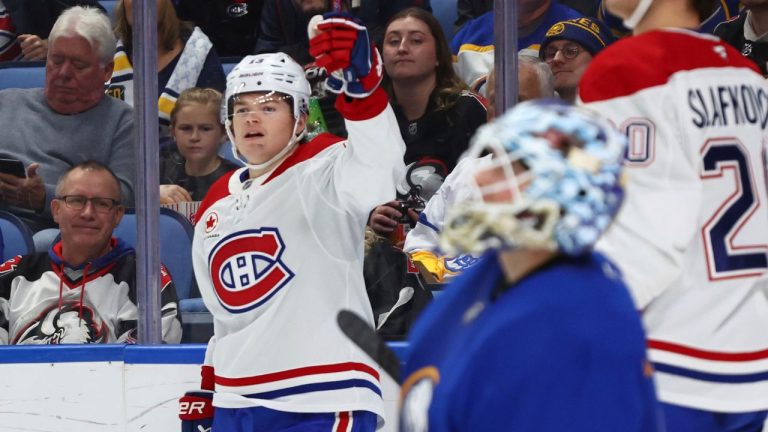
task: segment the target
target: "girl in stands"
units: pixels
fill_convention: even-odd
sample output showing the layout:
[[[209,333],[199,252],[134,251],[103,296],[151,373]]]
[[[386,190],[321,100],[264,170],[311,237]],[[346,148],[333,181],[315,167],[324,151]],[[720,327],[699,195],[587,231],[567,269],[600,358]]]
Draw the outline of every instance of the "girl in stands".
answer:
[[[214,89],[196,87],[182,91],[171,113],[171,134],[176,145],[161,152],[160,177],[160,199],[162,204],[175,203],[187,201],[201,201],[212,184],[226,172],[239,168],[235,163],[218,156],[219,147],[226,139],[226,133],[219,117],[222,94]]]

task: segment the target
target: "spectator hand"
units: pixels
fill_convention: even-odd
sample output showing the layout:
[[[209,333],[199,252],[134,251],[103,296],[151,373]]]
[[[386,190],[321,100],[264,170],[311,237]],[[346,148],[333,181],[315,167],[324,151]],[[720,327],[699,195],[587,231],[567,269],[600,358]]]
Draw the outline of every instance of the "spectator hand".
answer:
[[[48,41],[39,37],[39,36],[31,34],[23,34],[17,36],[22,52],[22,60],[43,60],[46,58],[48,47]]]
[[[372,211],[367,225],[377,234],[383,236],[387,236],[393,232],[398,223],[398,220],[402,217],[402,213],[398,209],[399,205],[399,201],[391,201],[377,207]]]
[[[383,70],[380,55],[370,39],[366,28],[350,16],[346,14],[333,12],[325,14],[319,21],[317,16],[310,21],[310,54],[316,58],[317,65],[326,69],[329,73],[329,77],[326,81],[326,87],[330,90],[337,93],[343,92],[348,96],[355,98],[365,98],[374,92],[381,82],[383,75]]]
[[[189,192],[181,186],[173,184],[164,184],[159,186],[160,204],[171,204],[183,202],[189,202],[193,201],[193,200]]]
[[[45,186],[42,178],[36,172],[40,164],[34,163],[27,166],[27,178],[22,178],[7,174],[0,174],[0,200],[6,204],[16,207],[30,209],[38,212],[42,211],[45,204]]]

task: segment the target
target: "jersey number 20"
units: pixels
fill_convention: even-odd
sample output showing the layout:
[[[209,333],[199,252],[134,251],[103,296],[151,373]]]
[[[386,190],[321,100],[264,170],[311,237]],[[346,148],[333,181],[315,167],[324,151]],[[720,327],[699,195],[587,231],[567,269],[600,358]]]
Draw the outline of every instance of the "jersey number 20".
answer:
[[[721,179],[727,170],[731,170],[735,178],[736,189],[718,208],[702,228],[702,235],[707,256],[707,265],[710,279],[713,280],[755,276],[764,272],[768,267],[767,246],[763,245],[738,246],[733,244],[735,237],[757,209],[760,203],[755,193],[756,189],[750,167],[748,153],[739,140],[734,138],[707,140],[702,150],[702,169],[701,178],[705,180]],[[706,180],[703,185],[706,189]]]

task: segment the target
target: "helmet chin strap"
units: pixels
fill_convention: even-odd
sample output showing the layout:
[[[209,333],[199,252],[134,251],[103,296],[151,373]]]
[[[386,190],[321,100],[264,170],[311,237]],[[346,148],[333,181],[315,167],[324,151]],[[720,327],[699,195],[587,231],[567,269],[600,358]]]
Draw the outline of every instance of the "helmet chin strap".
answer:
[[[231,148],[234,158],[242,163],[251,170],[263,170],[282,158],[296,147],[299,141],[305,136],[306,128],[297,135],[297,131],[299,124],[299,117],[296,117],[292,134],[292,137],[283,149],[266,162],[259,164],[251,164],[245,157],[240,155],[231,129],[232,123],[229,117],[225,122],[225,129],[228,137],[232,144]]]
[[[639,23],[645,15],[652,4],[653,0],[639,0],[638,4],[630,16],[623,21],[624,26],[631,30],[635,28]]]

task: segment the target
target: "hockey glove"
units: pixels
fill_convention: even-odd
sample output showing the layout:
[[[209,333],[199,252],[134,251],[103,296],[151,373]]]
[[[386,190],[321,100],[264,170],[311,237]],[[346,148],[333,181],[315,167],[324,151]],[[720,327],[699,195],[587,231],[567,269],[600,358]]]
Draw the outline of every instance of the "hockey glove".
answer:
[[[310,52],[316,59],[316,63],[328,71],[329,75],[326,85],[330,90],[339,93],[339,89],[349,96],[356,98],[363,98],[369,96],[379,85],[383,77],[382,63],[378,52],[369,38],[367,29],[361,24],[348,15],[334,12],[325,14],[322,20],[313,19],[310,23]],[[341,76],[336,72],[341,70]]]
[[[214,408],[212,404],[213,392],[204,390],[188,391],[179,401],[179,417],[181,420],[181,432],[210,432],[212,426],[214,414]]]

